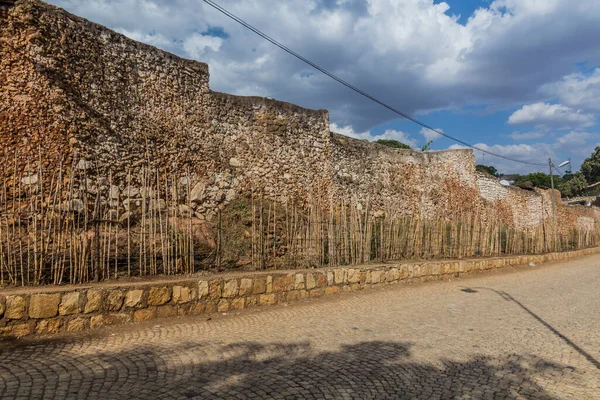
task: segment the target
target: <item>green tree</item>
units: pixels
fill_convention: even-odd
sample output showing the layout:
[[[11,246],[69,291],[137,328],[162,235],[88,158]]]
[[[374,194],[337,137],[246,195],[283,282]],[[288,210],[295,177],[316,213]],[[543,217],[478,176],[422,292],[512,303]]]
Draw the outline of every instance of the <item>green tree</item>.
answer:
[[[600,181],[600,146],[597,146],[591,156],[583,161],[580,170],[583,175],[589,184],[593,184]]]
[[[496,168],[492,166],[488,166],[479,164],[480,165],[476,165],[476,171],[481,172],[487,173],[493,176],[498,176],[498,172]]]
[[[412,149],[411,147],[403,143],[396,140],[382,139],[378,140],[374,142],[376,143],[390,147],[394,148],[407,149]]]
[[[576,172],[578,173],[565,175],[562,180],[558,183],[557,188],[561,193],[565,197],[572,197],[577,196],[581,194],[584,188],[585,188],[589,185],[584,176],[581,172]]]
[[[530,182],[532,186],[537,187],[551,187],[551,182],[550,175],[542,172],[535,172],[521,177],[514,183],[518,186],[530,186],[526,183]],[[554,176],[554,182],[556,188],[562,180],[559,176]]]

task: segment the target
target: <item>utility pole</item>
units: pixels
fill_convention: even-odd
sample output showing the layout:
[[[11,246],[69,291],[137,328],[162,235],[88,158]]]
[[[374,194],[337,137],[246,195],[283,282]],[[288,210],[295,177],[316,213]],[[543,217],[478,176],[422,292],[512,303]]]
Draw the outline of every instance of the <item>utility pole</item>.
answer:
[[[552,208],[553,226],[553,239],[552,244],[553,248],[556,252],[556,222],[555,203],[553,174],[552,167],[552,161],[550,157],[549,159],[549,168],[551,183],[552,194],[551,197]]]

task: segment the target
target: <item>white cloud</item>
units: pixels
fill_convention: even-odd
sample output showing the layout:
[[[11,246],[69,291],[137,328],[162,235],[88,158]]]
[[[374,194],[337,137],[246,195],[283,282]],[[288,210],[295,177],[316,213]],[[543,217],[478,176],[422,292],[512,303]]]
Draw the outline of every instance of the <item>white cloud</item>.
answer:
[[[518,141],[526,140],[535,139],[543,137],[547,135],[547,132],[543,131],[534,131],[530,132],[526,132],[524,133],[517,132],[513,132],[510,136],[513,140]]]
[[[600,112],[600,68],[596,68],[591,74],[587,75],[580,73],[567,75],[558,82],[547,84],[541,87],[541,92],[558,97],[562,103],[575,108],[596,112]]]
[[[425,137],[426,142],[433,141],[434,141],[442,137],[442,135],[441,135],[436,132],[426,128],[422,128],[419,133]],[[444,132],[443,129],[437,128],[438,131],[443,132]]]
[[[355,132],[351,126],[339,126],[334,123],[330,123],[330,131],[363,140],[374,141],[383,139],[386,140],[396,140],[410,146],[415,149],[418,147],[417,141],[408,134],[404,132],[390,129],[384,131],[384,133],[377,135],[373,135],[370,131],[360,132]]]
[[[183,44],[183,48],[191,59],[201,59],[205,55],[208,50],[218,52],[223,42],[223,38],[199,34],[195,32],[194,34],[186,38]]]
[[[571,73],[574,64],[586,60],[592,65],[600,64],[600,48],[596,45],[600,32],[600,2],[596,0],[554,0],[550,1],[502,0],[485,3],[462,26],[454,16],[454,10],[443,2],[436,4],[431,0],[327,1],[319,0],[293,1],[255,1],[231,0],[225,5],[229,10],[289,47],[355,85],[410,114],[427,110],[460,107],[465,104],[484,103],[498,108],[547,100],[548,95],[539,92],[540,86],[560,80]],[[194,57],[209,64],[211,71],[211,87],[219,91],[241,94],[266,95],[307,107],[329,109],[333,120],[362,132],[397,116],[317,73],[305,79],[295,79],[308,67],[222,15],[202,2],[187,0],[50,0],[74,13],[186,57]],[[221,28],[225,35],[209,36],[210,28]],[[587,99],[571,98],[572,108],[579,109],[575,104]],[[567,81],[579,85],[583,79],[570,77]]]
[[[588,114],[560,104],[550,104],[541,102],[522,106],[522,108],[514,112],[508,119],[508,124],[519,124],[534,125],[541,128],[570,129],[574,127],[588,127],[594,125],[595,118],[593,114]]]

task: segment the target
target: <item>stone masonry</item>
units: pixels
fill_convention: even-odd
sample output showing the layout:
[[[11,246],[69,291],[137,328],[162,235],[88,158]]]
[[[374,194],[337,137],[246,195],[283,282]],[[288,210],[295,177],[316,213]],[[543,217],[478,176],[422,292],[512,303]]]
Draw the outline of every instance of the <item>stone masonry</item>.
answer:
[[[183,181],[192,195],[194,212],[208,217],[238,196],[254,192],[277,200],[301,203],[309,197],[320,201],[325,210],[329,204],[355,202],[375,213],[393,215],[408,214],[426,218],[441,215],[450,217],[466,212],[477,212],[484,218],[495,218],[508,225],[525,228],[538,225],[550,216],[548,189],[531,192],[503,187],[496,181],[475,172],[474,157],[470,149],[427,153],[394,149],[330,133],[328,114],[325,110],[307,110],[291,104],[263,98],[234,96],[210,91],[208,65],[185,59],[134,41],[112,31],[37,0],[19,0],[0,4],[0,145],[10,156],[17,155],[5,168],[9,189],[15,175],[26,185],[38,185],[38,175],[26,174],[29,156],[43,154],[44,167],[57,169],[60,163],[107,176],[110,170],[114,184],[110,194],[123,205],[135,200],[144,189],[137,170],[147,162],[160,173],[172,171],[187,175]],[[557,200],[559,226],[564,232],[574,228],[597,229],[600,211],[581,207],[564,207]],[[133,179],[125,185],[126,173]],[[83,208],[74,200],[73,208]]]
[[[37,289],[17,289],[0,291],[0,338],[19,337],[34,334],[49,334],[61,332],[75,332],[89,329],[181,315],[195,315],[244,309],[259,306],[280,304],[305,298],[312,298],[366,289],[386,284],[419,282],[446,279],[475,272],[511,266],[561,260],[600,252],[600,247],[574,251],[539,255],[504,257],[432,262],[418,261],[378,265],[237,274],[219,274],[165,281],[108,284],[97,286],[79,286],[45,287]]]

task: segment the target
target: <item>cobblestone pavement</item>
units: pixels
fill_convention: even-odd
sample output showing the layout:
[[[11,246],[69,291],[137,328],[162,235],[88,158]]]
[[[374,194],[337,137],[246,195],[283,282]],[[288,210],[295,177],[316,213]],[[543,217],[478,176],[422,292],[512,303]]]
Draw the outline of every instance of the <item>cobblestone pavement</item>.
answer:
[[[379,289],[234,314],[205,317],[185,317],[77,335],[25,340],[0,345],[0,397],[4,399],[188,399],[192,398],[261,399],[399,399],[403,398],[444,399],[600,399],[600,255],[572,261],[477,275],[456,280],[418,285],[392,285]]]

